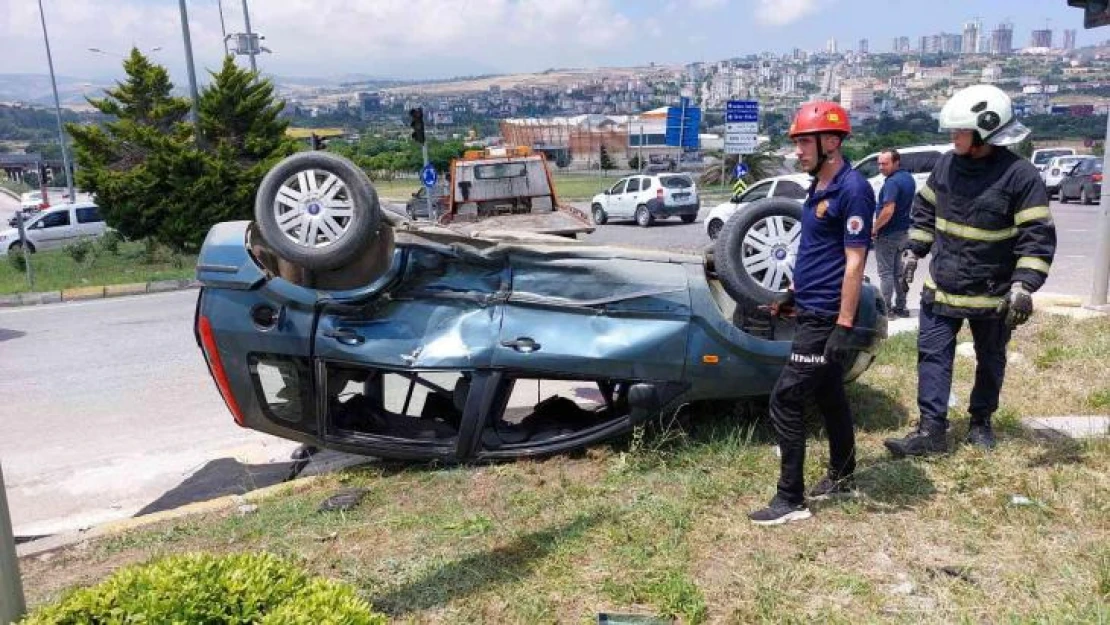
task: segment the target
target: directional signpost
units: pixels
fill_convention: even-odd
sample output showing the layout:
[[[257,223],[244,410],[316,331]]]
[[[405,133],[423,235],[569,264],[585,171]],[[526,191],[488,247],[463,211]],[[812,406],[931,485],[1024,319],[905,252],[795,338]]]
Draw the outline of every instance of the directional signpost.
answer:
[[[748,169],[746,165],[739,161],[735,168],[735,178],[739,179],[743,177],[748,174]]]
[[[432,197],[434,188],[438,178],[437,172],[432,164],[426,163],[422,169],[420,174],[422,183],[426,188],[426,196],[428,215],[431,220],[435,221],[438,216],[433,214],[433,202]]]
[[[725,152],[729,154],[750,154],[756,151],[758,143],[757,137],[759,114],[759,105],[757,101],[735,100],[729,100],[726,105]]]

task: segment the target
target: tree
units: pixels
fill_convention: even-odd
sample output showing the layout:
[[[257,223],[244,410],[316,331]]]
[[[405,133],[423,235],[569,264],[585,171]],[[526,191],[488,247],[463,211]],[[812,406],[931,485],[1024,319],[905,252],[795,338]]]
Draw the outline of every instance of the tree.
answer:
[[[165,161],[180,157],[188,148],[191,133],[183,121],[189,109],[188,100],[171,96],[172,85],[165,68],[151,64],[136,48],[124,62],[126,79],[115,88],[105,91],[105,99],[88,99],[93,108],[115,119],[100,126],[68,124],[67,128],[74,140],[75,158],[79,165],[77,179],[80,186],[96,194],[99,206],[108,224],[129,239],[156,236],[160,226],[163,199],[173,192],[168,179],[152,165],[152,161]]]
[[[641,166],[640,156],[633,156],[629,159],[628,164],[629,168],[635,170],[639,170]]]
[[[607,171],[615,168],[615,165],[612,160],[605,145],[601,145],[599,157],[600,164],[600,168]]]
[[[97,109],[118,119],[102,127],[71,127],[81,168],[77,177],[83,186],[96,194],[107,223],[128,238],[151,237],[179,252],[197,251],[211,226],[221,221],[251,218],[256,190],[266,172],[277,160],[296,151],[295,143],[284,135],[288,123],[278,117],[283,105],[275,99],[272,84],[237,66],[229,56],[218,73],[212,73],[212,83],[202,91],[198,105],[199,138],[193,136],[192,127],[183,122],[190,106],[187,100],[169,96],[172,87],[165,69],[152,64],[135,49],[123,66],[129,78],[103,100],[90,101]]]

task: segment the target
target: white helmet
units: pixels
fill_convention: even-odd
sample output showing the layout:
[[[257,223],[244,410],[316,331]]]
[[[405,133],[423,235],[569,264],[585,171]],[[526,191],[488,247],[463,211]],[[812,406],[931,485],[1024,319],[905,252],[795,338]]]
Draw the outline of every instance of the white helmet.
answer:
[[[940,112],[939,120],[940,130],[976,130],[983,141],[994,145],[1003,146],[1019,143],[1029,135],[1030,130],[1015,119],[1011,98],[1003,91],[993,85],[974,85],[958,91],[949,99]]]

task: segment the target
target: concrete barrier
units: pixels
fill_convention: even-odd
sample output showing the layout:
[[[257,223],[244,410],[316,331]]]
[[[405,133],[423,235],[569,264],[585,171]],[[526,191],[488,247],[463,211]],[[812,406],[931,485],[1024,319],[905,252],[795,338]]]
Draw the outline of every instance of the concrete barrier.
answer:
[[[105,286],[89,286],[87,287],[78,287],[61,290],[61,297],[63,301],[72,301],[104,298],[105,292]]]
[[[105,297],[111,297],[129,295],[143,294],[147,292],[148,283],[130,283],[126,284],[107,285],[104,289],[104,293]]]

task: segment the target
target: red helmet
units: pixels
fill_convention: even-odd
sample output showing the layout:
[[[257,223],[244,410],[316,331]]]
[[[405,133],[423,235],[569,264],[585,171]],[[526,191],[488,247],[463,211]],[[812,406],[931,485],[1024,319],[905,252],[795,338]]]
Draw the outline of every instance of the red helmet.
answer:
[[[821,133],[835,133],[845,137],[851,133],[851,125],[847,111],[837,103],[826,101],[818,101],[804,103],[797,113],[788,131],[788,137],[793,138],[803,135]]]

